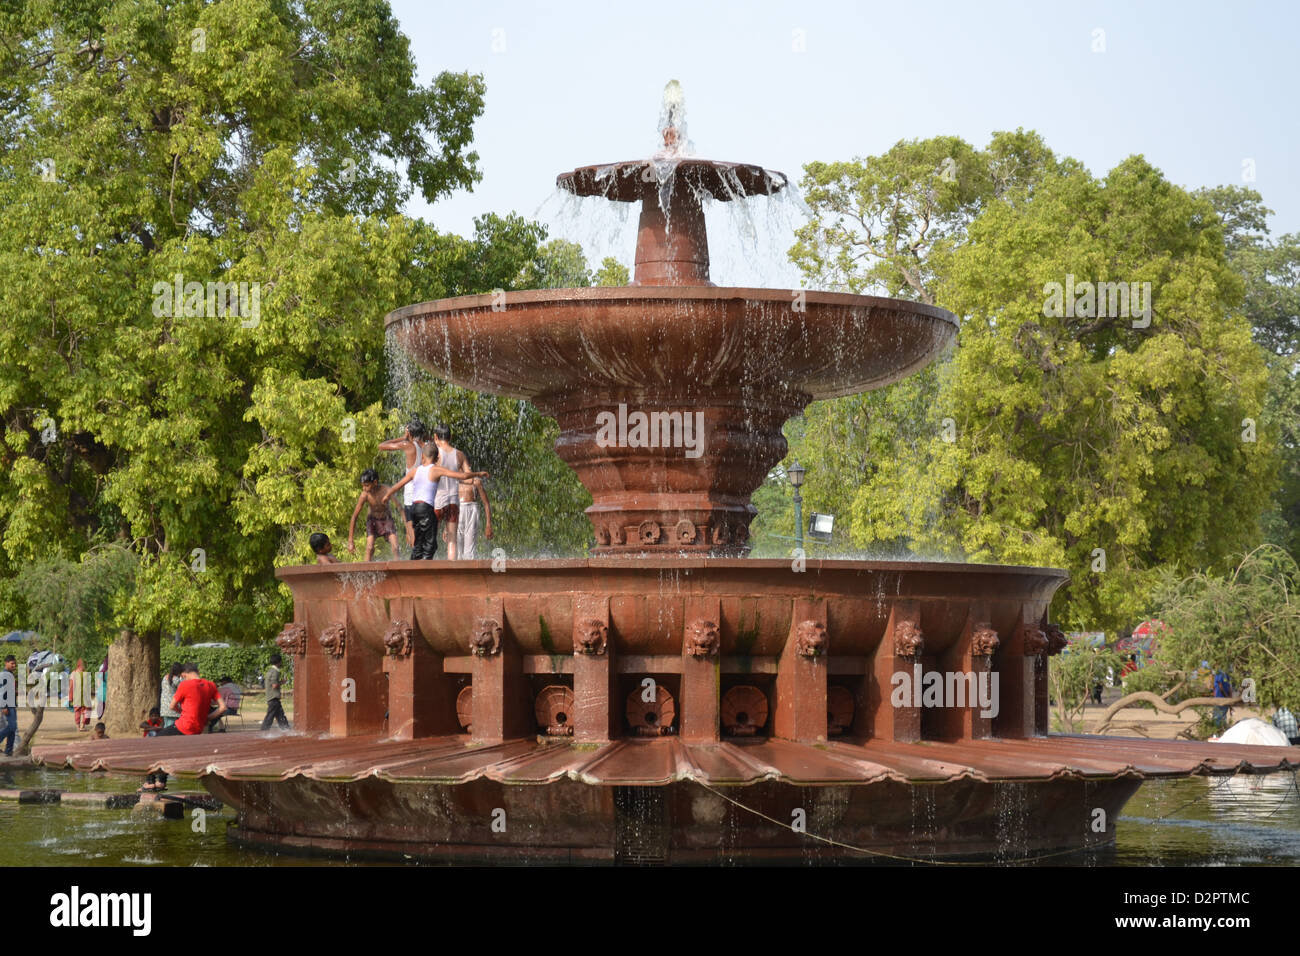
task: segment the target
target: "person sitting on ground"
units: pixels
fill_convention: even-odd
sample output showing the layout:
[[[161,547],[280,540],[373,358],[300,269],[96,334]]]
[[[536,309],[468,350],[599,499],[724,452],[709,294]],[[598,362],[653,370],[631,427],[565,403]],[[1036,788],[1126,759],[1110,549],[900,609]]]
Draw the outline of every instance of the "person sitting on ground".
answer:
[[[415,543],[411,555],[412,560],[434,559],[437,548],[437,532],[438,518],[434,504],[441,478],[449,478],[457,480],[488,476],[487,472],[472,472],[467,469],[453,470],[438,464],[428,464],[414,468],[400,481],[391,487],[381,498],[381,503],[385,503],[399,489],[409,484],[413,486],[412,520],[415,530]]]
[[[161,715],[161,708],[157,706],[150,709],[148,717],[139,725],[143,732],[142,737],[156,736],[164,727],[164,719]],[[147,774],[145,783],[139,788],[139,792],[155,792],[165,790],[168,775],[160,770]]]
[[[315,562],[319,565],[338,563],[338,559],[332,556],[332,545],[327,535],[320,533],[313,533],[309,539],[309,545],[317,557]]]
[[[358,497],[350,523],[347,546],[349,553],[355,553],[354,539],[356,522],[364,503],[369,505],[366,520],[366,547],[364,560],[368,562],[372,560],[377,540],[381,538],[389,543],[393,560],[399,557],[398,541],[394,524],[388,505],[382,500],[389,487],[379,482],[377,471],[367,468],[360,476],[362,491]]]
[[[98,740],[102,740],[109,739],[106,730],[106,724],[102,721],[95,724],[91,739]]]
[[[201,734],[211,719],[224,715],[226,709],[216,685],[212,681],[201,678],[196,664],[188,661],[183,667],[182,674],[183,680],[172,703],[172,708],[178,710],[181,715],[173,725],[157,732],[157,736],[188,735]],[[212,705],[215,700],[217,704],[216,712],[212,712]]]
[[[424,463],[422,444],[426,437],[426,426],[418,419],[414,419],[406,425],[403,438],[381,442],[377,448],[382,451],[403,451],[405,458],[405,472],[409,474],[412,469]],[[415,542],[414,527],[411,509],[414,502],[412,495],[414,489],[408,485],[404,493],[404,520],[408,547],[413,547]]]

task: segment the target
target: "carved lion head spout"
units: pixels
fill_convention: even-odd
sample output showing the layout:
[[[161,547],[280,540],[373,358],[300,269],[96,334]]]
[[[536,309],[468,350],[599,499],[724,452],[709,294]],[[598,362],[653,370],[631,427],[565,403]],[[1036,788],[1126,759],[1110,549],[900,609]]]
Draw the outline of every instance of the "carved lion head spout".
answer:
[[[280,634],[276,637],[275,642],[284,653],[300,656],[305,655],[307,648],[308,630],[305,623],[290,623],[285,626]]]
[[[336,622],[323,630],[319,638],[319,643],[326,653],[335,657],[342,656],[346,648],[347,627],[344,622]]]
[[[607,646],[608,628],[605,622],[598,619],[591,619],[580,622],[578,626],[574,652],[592,656],[600,656],[604,654]]]
[[[1044,626],[1047,642],[1047,653],[1049,657],[1058,654],[1068,646],[1068,640],[1065,636],[1063,630],[1056,624],[1049,623]]]
[[[796,631],[796,653],[800,656],[808,658],[814,658],[822,655],[826,652],[828,641],[826,626],[821,622],[809,620],[798,623]]]
[[[1048,645],[1048,637],[1037,627],[1025,627],[1023,633],[1023,643],[1025,655],[1030,656],[1037,655],[1046,649]]]
[[[409,621],[399,619],[392,622],[384,635],[384,644],[389,655],[401,657],[408,655],[412,652],[414,633],[413,625]]]
[[[895,656],[902,657],[915,657],[922,653],[924,646],[923,634],[918,624],[912,621],[905,620],[895,624],[893,635]]]
[[[972,634],[971,653],[976,656],[990,656],[996,652],[1000,645],[1000,640],[996,631],[989,622],[977,624]]]
[[[693,658],[708,658],[717,653],[720,645],[720,630],[718,625],[714,620],[696,619],[689,624],[686,635],[686,653]]]
[[[490,657],[500,652],[503,633],[503,627],[498,621],[491,619],[483,619],[477,625],[471,637],[470,648],[473,655],[480,657]]]

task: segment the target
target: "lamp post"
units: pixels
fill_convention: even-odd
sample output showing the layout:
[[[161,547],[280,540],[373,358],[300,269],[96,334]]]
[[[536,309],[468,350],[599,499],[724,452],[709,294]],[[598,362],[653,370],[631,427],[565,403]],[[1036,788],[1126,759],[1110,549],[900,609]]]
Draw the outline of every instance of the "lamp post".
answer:
[[[793,497],[795,518],[796,546],[802,551],[803,543],[802,513],[801,509],[802,501],[800,489],[805,476],[806,469],[796,461],[787,469],[787,475],[794,491]]]

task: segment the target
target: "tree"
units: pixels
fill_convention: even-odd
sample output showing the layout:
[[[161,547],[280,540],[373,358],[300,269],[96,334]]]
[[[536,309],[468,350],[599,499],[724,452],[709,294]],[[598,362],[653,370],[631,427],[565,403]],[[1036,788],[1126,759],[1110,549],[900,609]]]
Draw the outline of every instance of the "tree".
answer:
[[[0,14],[4,106],[0,129],[9,148],[0,159],[0,404],[4,431],[0,454],[0,610],[17,617],[26,612],[14,577],[28,563],[82,555],[97,541],[123,539],[137,564],[128,592],[115,609],[124,656],[110,675],[110,733],[132,733],[139,715],[130,712],[154,687],[160,632],[254,640],[275,632],[289,607],[272,570],[299,541],[285,497],[318,504],[351,476],[384,429],[382,315],[399,304],[443,294],[443,269],[476,268],[464,242],[396,214],[413,187],[429,201],[478,180],[477,157],[467,149],[484,100],[481,77],[447,73],[420,87],[406,40],[381,0],[240,0],[143,5],[123,0],[90,0],[74,5],[36,1]],[[294,465],[316,484],[291,490]],[[113,700],[135,677],[141,693]]]
[[[1244,679],[1251,678],[1259,704],[1264,707],[1300,707],[1300,568],[1287,551],[1266,543],[1245,554],[1227,574],[1219,575],[1198,572],[1182,577],[1171,571],[1163,575],[1152,597],[1153,612],[1170,627],[1168,634],[1161,639],[1160,655],[1170,666],[1191,673],[1207,660],[1213,670],[1230,670],[1234,688],[1242,691]]]
[[[630,281],[629,269],[613,257],[605,257],[596,273],[592,284],[597,286],[610,287],[627,286]]]
[[[824,229],[814,255],[791,251],[812,279],[830,265],[861,288],[871,280],[928,297],[964,317],[956,352],[927,379],[893,386],[851,406],[810,407],[804,435],[826,435],[830,453],[796,444],[791,456],[825,454],[845,462],[826,471],[840,489],[830,510],[849,508],[853,544],[956,558],[1067,567],[1073,576],[1053,610],[1067,625],[1116,628],[1135,618],[1161,565],[1214,566],[1255,539],[1275,475],[1276,432],[1264,423],[1247,437],[1246,419],[1262,420],[1268,371],[1240,311],[1243,286],[1227,261],[1223,231],[1209,204],[1173,186],[1139,156],[1128,159],[1101,181],[1070,160],[1056,162],[1032,134],[1014,134],[1018,147],[985,150],[1002,157],[978,195],[947,210],[945,226],[918,264],[916,241],[872,246],[875,256],[900,262],[858,266],[861,235]],[[891,178],[869,177],[862,224],[884,216],[892,236],[914,235],[937,215],[894,216],[928,191],[896,184],[897,201],[879,184],[907,178],[900,171]],[[1106,309],[1082,299],[1083,282],[1122,282],[1136,297],[1120,315],[1118,289],[1107,292]],[[1072,284],[1078,279],[1081,297],[1058,309],[1049,283]],[[926,171],[940,152],[932,148],[909,168]],[[853,455],[865,466],[853,481]]]

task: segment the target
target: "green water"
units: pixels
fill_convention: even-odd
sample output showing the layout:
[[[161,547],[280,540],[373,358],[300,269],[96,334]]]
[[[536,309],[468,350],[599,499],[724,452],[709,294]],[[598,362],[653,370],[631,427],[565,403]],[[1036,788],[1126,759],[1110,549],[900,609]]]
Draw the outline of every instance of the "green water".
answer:
[[[1300,791],[1294,774],[1277,774],[1266,777],[1194,778],[1147,782],[1128,804],[1118,822],[1116,847],[1098,853],[1045,860],[1053,865],[1187,866],[1300,864]],[[281,866],[322,865],[323,861],[236,847],[225,840],[226,826],[236,818],[233,810],[207,811],[204,831],[196,832],[193,819],[167,820],[126,810],[86,809],[56,804],[28,805],[0,801],[0,866]],[[0,788],[54,788],[73,791],[134,792],[140,781],[133,777],[38,769],[0,770]],[[173,780],[173,789],[198,790],[196,783]]]

